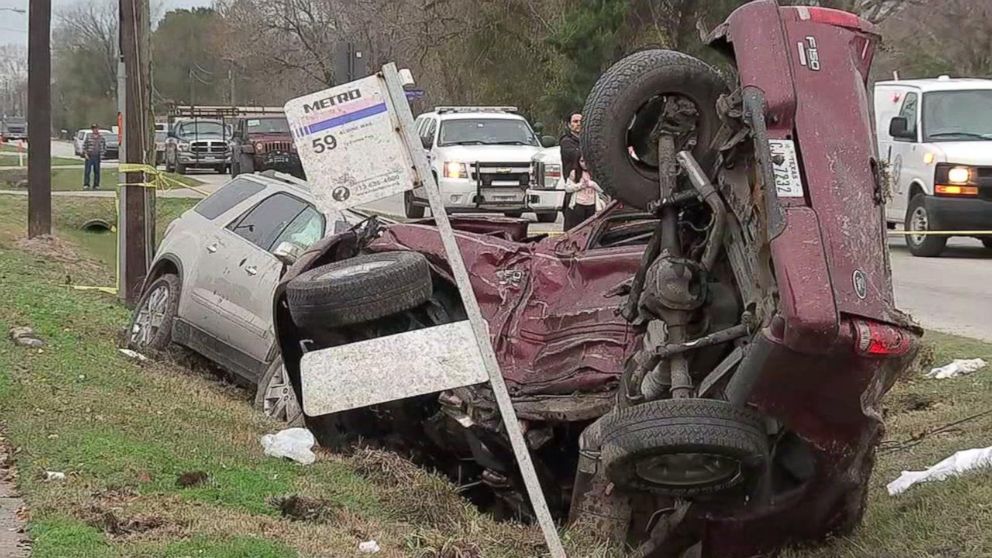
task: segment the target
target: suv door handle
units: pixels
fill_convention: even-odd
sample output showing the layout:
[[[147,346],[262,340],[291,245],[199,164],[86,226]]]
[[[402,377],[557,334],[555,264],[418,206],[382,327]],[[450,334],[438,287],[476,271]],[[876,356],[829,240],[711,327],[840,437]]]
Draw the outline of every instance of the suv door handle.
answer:
[[[218,248],[218,244],[216,242],[212,244],[207,246],[207,248],[206,248],[209,253],[213,253],[217,252]]]
[[[253,276],[257,274],[257,267],[255,266],[246,266],[245,270],[247,274]]]

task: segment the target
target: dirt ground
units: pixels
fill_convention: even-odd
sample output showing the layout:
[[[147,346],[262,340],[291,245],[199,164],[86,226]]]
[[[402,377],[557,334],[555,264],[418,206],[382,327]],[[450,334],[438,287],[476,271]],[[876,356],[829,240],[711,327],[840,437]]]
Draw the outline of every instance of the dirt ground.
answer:
[[[22,514],[24,507],[24,501],[16,495],[14,473],[9,467],[8,451],[6,440],[0,430],[0,558],[26,558],[30,555],[28,538],[25,532],[25,522]]]

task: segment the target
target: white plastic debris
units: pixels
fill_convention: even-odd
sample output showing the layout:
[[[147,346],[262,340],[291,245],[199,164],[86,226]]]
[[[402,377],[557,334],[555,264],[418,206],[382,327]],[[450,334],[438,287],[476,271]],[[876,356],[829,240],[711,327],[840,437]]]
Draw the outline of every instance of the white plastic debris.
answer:
[[[65,473],[61,472],[49,471],[45,471],[45,481],[52,481],[65,480],[66,476]]]
[[[130,349],[119,349],[120,353],[130,358],[138,360],[140,362],[144,362],[148,360],[146,356]]]
[[[985,468],[992,466],[992,447],[977,449],[970,449],[957,452],[933,466],[923,471],[903,471],[899,477],[887,485],[888,493],[893,496],[900,494],[913,485],[921,482],[940,481],[954,476],[958,476],[974,469]]]
[[[316,443],[314,435],[304,428],[288,428],[273,435],[269,434],[261,436],[261,442],[265,454],[274,457],[286,457],[304,465],[308,465],[314,462],[317,456],[310,450]]]
[[[925,375],[929,378],[940,379],[952,378],[972,373],[985,367],[988,364],[982,359],[977,358],[973,359],[956,359],[949,364],[938,368],[933,368],[930,372]]]
[[[372,554],[380,552],[381,548],[380,547],[375,540],[369,540],[359,544],[359,550],[361,553]]]

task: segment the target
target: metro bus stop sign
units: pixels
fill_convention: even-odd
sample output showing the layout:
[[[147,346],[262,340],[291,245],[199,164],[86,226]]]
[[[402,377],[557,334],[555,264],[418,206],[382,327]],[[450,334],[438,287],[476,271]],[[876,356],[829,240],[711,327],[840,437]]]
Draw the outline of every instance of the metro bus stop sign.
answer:
[[[300,364],[303,409],[308,416],[321,415],[489,381],[533,508],[553,558],[566,557],[542,491],[471,284],[424,151],[414,129],[414,122],[403,87],[403,79],[392,63],[387,65],[376,75],[289,101],[284,107],[317,207],[326,212],[362,205],[424,184],[430,207],[469,320],[305,353]]]

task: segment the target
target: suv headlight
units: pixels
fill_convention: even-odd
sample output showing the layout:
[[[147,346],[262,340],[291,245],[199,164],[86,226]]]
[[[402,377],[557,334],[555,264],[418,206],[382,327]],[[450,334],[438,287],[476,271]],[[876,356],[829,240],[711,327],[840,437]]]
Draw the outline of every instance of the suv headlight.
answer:
[[[449,161],[444,163],[443,168],[443,176],[446,178],[468,178],[467,167],[466,163],[460,162]]]

